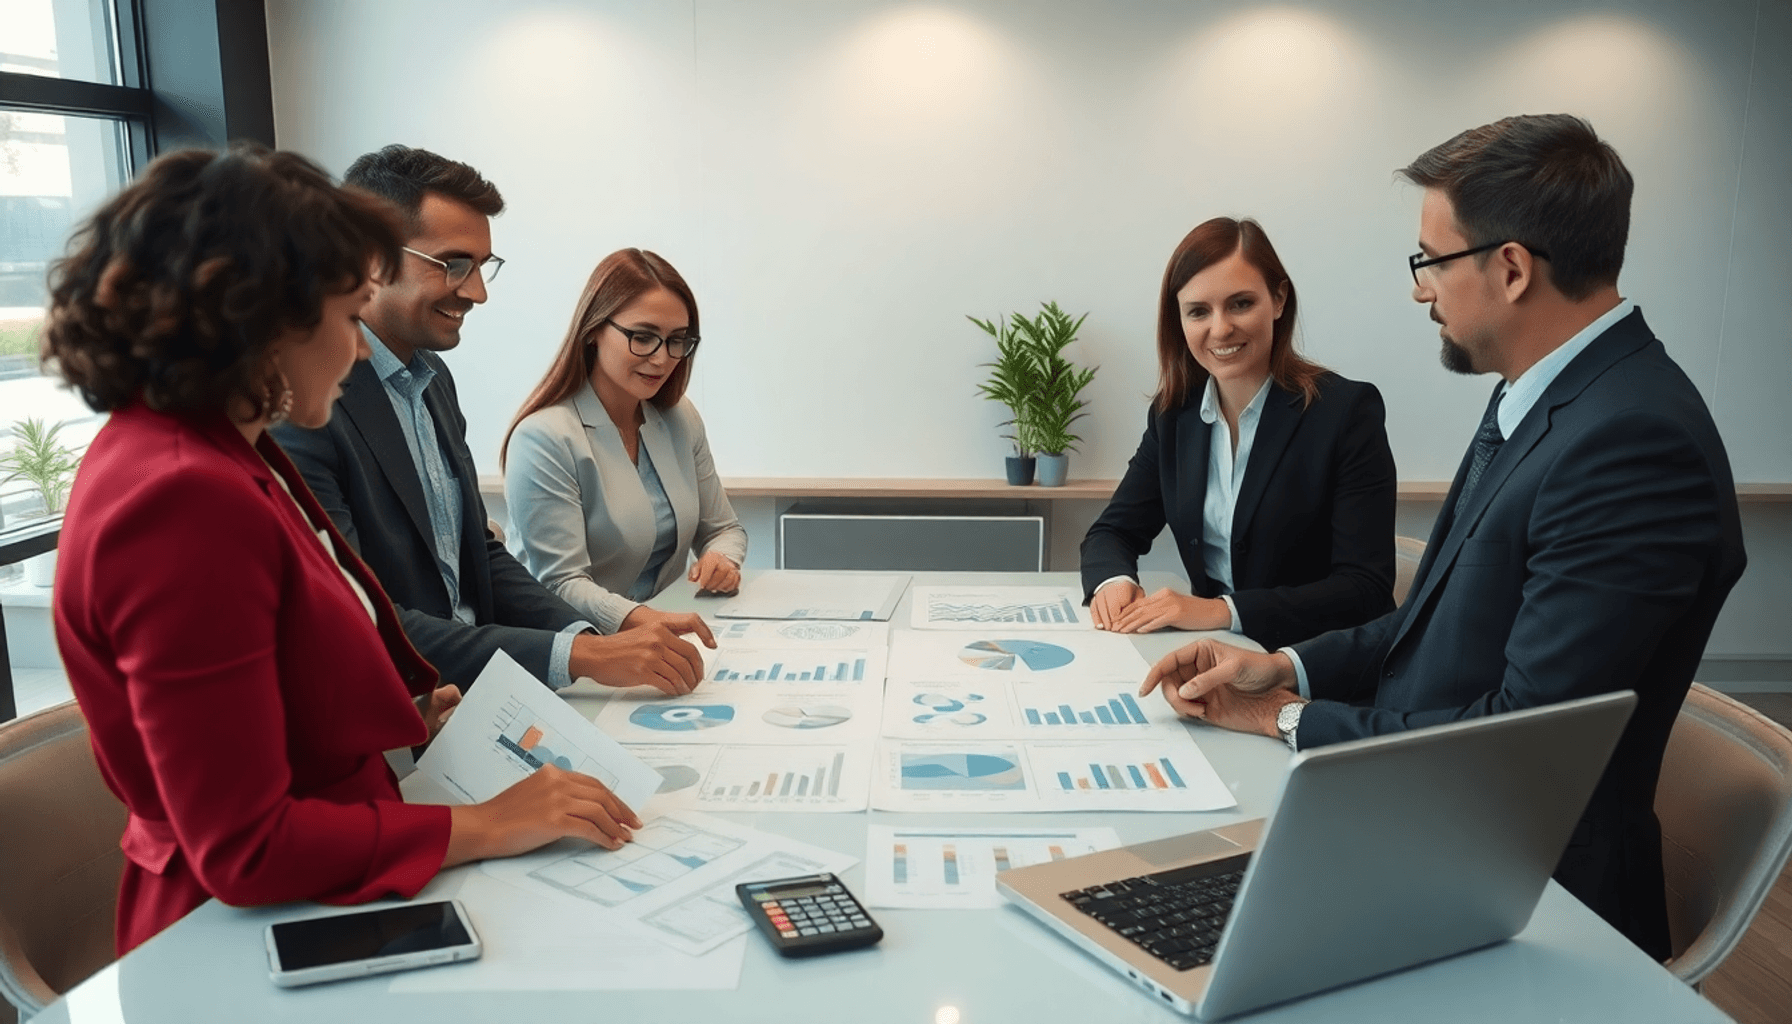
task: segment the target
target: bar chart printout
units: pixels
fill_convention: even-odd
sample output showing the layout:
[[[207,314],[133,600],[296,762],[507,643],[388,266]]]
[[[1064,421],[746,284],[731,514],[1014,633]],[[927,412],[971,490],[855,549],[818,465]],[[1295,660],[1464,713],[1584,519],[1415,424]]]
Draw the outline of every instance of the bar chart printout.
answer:
[[[814,654],[774,657],[739,653],[717,658],[717,663],[709,678],[716,682],[807,681],[844,682],[862,682],[866,680],[868,659],[863,653],[843,652],[838,659],[822,654]]]
[[[1061,829],[981,829],[962,831],[932,828],[902,828],[872,825],[867,828],[867,904],[875,908],[964,909],[1001,906],[1002,901],[993,882],[998,872],[1115,848],[1120,844],[1113,828]]]
[[[1191,737],[1185,735],[1171,738],[1152,738],[1129,741],[1035,740],[1027,744],[1027,753],[1036,774],[1041,802],[1054,809],[1099,808],[1118,810],[1212,810],[1236,805],[1236,800]]]
[[[1028,725],[1038,727],[1088,725],[1150,725],[1144,712],[1131,693],[1123,691],[1103,702],[1078,706],[1067,703],[1039,707],[1023,706],[1021,710]]]
[[[868,769],[862,757],[846,747],[830,746],[777,747],[740,745],[723,747],[705,778],[698,805],[715,810],[782,810],[801,811],[856,810],[865,808],[868,790]]]
[[[1081,594],[1076,588],[1023,586],[971,588],[916,586],[914,590],[911,625],[916,629],[934,629],[975,630],[1000,625],[1027,630],[1084,630],[1093,628],[1088,612],[1081,605]]]

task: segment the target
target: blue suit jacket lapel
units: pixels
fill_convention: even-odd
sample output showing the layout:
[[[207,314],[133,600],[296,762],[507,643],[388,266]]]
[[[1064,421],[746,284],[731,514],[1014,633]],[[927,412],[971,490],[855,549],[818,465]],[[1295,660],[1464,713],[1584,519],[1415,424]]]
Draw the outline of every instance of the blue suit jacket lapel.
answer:
[[[343,385],[339,408],[361,434],[382,472],[408,514],[419,535],[432,551],[434,534],[418,472],[410,457],[408,445],[390,399],[370,363],[364,361],[357,364]]]
[[[1201,418],[1198,400],[1183,407],[1176,421],[1176,466],[1169,468],[1177,482],[1178,509],[1164,509],[1169,522],[1192,522],[1194,526],[1192,539],[1177,538],[1179,542],[1193,544],[1193,558],[1180,551],[1185,568],[1190,569],[1191,587],[1199,596],[1209,596],[1214,584],[1199,570],[1203,564],[1200,545],[1204,529],[1204,505],[1210,459],[1212,427]]]

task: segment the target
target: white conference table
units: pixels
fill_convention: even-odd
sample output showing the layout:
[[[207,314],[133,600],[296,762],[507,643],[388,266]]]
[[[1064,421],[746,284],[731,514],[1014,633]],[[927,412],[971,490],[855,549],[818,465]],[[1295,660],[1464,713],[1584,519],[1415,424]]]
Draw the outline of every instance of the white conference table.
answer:
[[[546,1020],[834,1022],[845,1021],[964,1024],[1005,1021],[1143,1022],[1186,1021],[1011,906],[985,911],[875,910],[887,936],[877,947],[808,960],[783,961],[755,935],[750,939],[738,989],[730,991],[561,991],[392,994],[384,977],[284,991],[269,982],[262,933],[268,923],[317,911],[309,904],[242,910],[211,901],[33,1018],[42,1024],[161,1024],[378,1021],[382,1024]],[[1255,1022],[1424,1022],[1716,1022],[1729,1020],[1552,882],[1527,929],[1509,942],[1283,1005],[1243,1018]],[[1000,815],[999,825],[1017,827],[1115,826],[1123,842],[1137,842],[1266,815],[1272,808],[1291,755],[1281,743],[1189,723],[1193,735],[1239,803],[1219,813]],[[940,827],[998,823],[988,816],[872,813],[727,814],[729,820],[863,857],[867,823]],[[1074,584],[1075,574],[918,574],[916,582]],[[695,598],[686,583],[654,602],[665,610],[712,610],[720,601]],[[1190,633],[1138,637],[1139,650],[1151,661],[1191,639]],[[843,874],[853,891],[865,895],[862,865]],[[893,628],[907,628],[907,597],[891,619]],[[1374,941],[1375,923],[1365,922],[1364,941]]]

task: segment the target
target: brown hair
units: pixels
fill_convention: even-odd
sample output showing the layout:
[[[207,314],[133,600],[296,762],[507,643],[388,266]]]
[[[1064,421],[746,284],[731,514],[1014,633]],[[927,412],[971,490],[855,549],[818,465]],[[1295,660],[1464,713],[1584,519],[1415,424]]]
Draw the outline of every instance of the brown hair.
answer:
[[[313,327],[321,320],[324,298],[359,288],[376,260],[381,268],[396,265],[404,236],[397,215],[383,200],[337,187],[320,167],[295,154],[242,144],[222,153],[193,149],[166,154],[150,164],[139,179],[100,207],[73,235],[70,252],[51,271],[51,296],[41,353],[96,412],[116,409],[140,399],[153,410],[224,411],[235,398],[245,400],[255,416],[265,415],[270,383],[264,354],[269,343],[289,329]]]
[[[688,335],[700,335],[698,309],[692,291],[677,270],[659,255],[635,247],[616,251],[600,261],[587,280],[566,335],[547,372],[524,403],[507,430],[500,452],[500,468],[505,465],[509,440],[517,425],[534,412],[566,400],[587,385],[598,356],[594,340],[608,318],[654,288],[666,288],[682,301],[688,313]],[[677,405],[687,388],[695,352],[677,362],[663,385],[650,401],[662,410]]]
[[[420,213],[424,195],[432,192],[465,205],[488,218],[501,214],[506,204],[497,188],[470,165],[449,159],[427,150],[391,143],[377,151],[363,155],[353,162],[344,176],[344,184],[377,195],[391,203],[404,215],[413,235],[420,229]]]
[[[1295,288],[1261,226],[1253,220],[1218,217],[1198,225],[1184,237],[1171,256],[1163,278],[1158,317],[1159,386],[1153,401],[1153,411],[1162,414],[1186,402],[1195,390],[1205,385],[1208,374],[1189,350],[1177,302],[1177,292],[1199,272],[1237,253],[1263,275],[1272,303],[1281,289],[1286,290],[1282,316],[1273,323],[1269,374],[1280,388],[1300,393],[1308,406],[1318,397],[1318,380],[1327,370],[1295,352],[1293,338],[1298,306]]]
[[[1570,114],[1514,116],[1464,132],[1424,153],[1397,173],[1419,186],[1438,189],[1449,199],[1457,222],[1471,247],[1507,241],[1517,242],[1536,253],[1547,252],[1548,280],[1569,300],[1584,299],[1600,286],[1616,284],[1625,256],[1633,179],[1614,149],[1598,137],[1589,123]],[[1482,264],[1491,254],[1480,254]]]

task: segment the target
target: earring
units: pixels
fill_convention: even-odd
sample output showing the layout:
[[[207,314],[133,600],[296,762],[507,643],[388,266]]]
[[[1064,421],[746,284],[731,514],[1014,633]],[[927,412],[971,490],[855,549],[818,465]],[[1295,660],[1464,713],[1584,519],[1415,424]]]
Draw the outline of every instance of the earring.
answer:
[[[293,403],[293,392],[284,372],[276,368],[279,390],[278,397],[275,396],[274,381],[270,380],[264,386],[264,403],[268,410],[268,419],[270,424],[283,422],[289,417]]]

